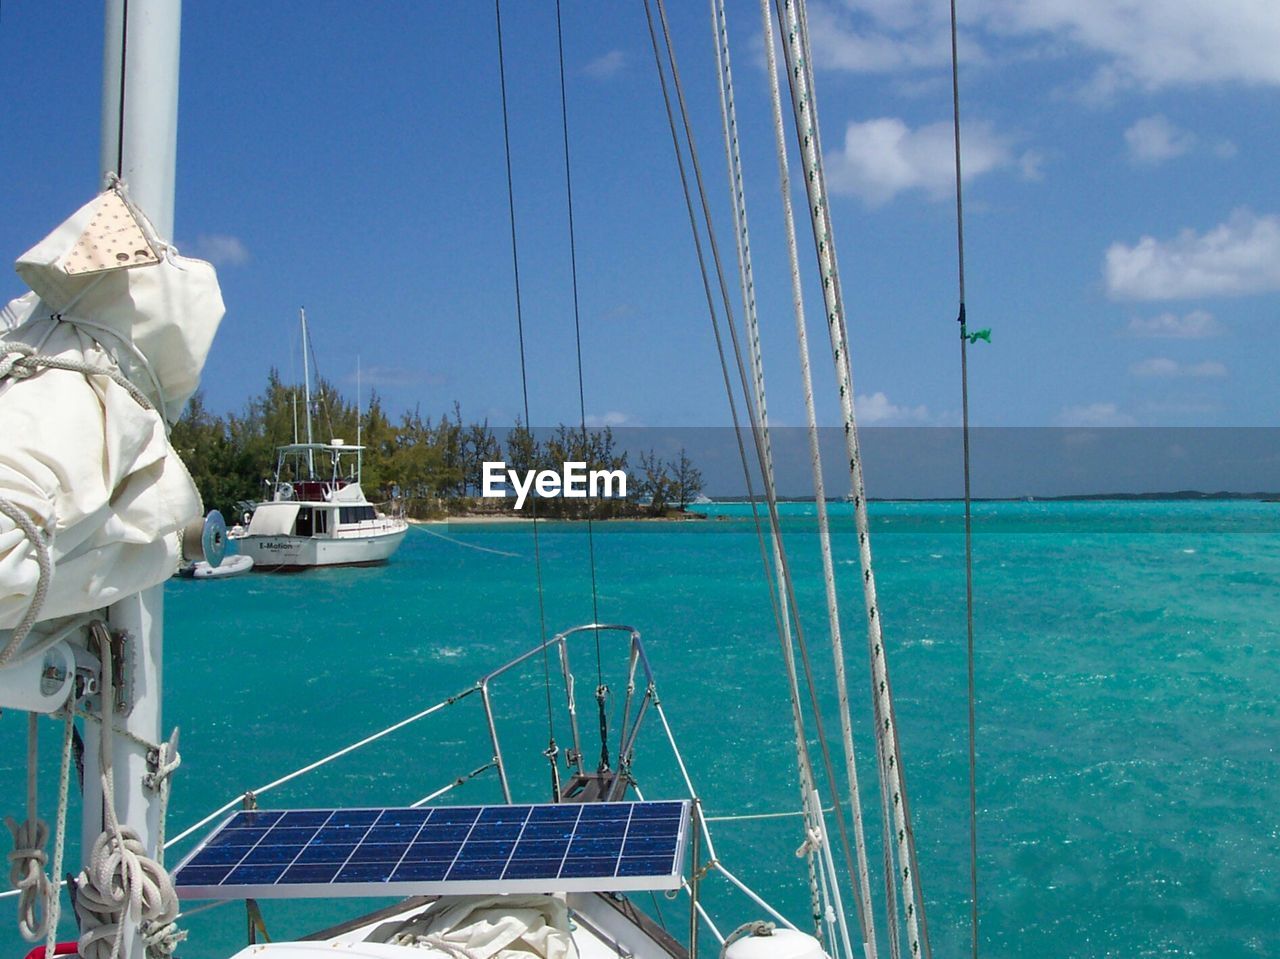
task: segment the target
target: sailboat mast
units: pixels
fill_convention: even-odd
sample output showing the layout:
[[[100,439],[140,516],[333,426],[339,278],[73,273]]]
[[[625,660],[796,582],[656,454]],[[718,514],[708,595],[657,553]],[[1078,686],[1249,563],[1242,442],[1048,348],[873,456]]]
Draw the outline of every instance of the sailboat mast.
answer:
[[[300,312],[304,375],[304,389],[306,420],[306,439],[309,446],[313,443],[311,408],[311,394],[309,372],[309,340],[305,312],[305,308],[300,308]],[[313,450],[308,449],[307,453],[308,473],[308,479],[313,478],[315,474]]]
[[[176,0],[106,0],[102,116],[101,171],[113,172],[127,184],[131,200],[145,212],[162,240],[173,237],[181,4]],[[134,594],[110,606],[107,616],[111,632],[125,636],[135,698],[130,712],[115,719],[122,734],[114,737],[111,760],[114,771],[114,796],[102,796],[100,786],[101,763],[97,748],[84,749],[84,796],[82,820],[82,856],[85,866],[95,841],[103,830],[103,805],[111,802],[121,826],[135,831],[150,858],[157,857],[161,809],[159,798],[143,787],[149,772],[146,743],[162,743],[163,585]],[[144,947],[135,923],[128,917],[122,956],[143,957]]]
[[[362,483],[362,468],[363,450],[361,449],[362,441],[362,402],[361,371],[361,358],[357,356],[357,388],[356,433],[356,469],[355,478],[357,483]]]

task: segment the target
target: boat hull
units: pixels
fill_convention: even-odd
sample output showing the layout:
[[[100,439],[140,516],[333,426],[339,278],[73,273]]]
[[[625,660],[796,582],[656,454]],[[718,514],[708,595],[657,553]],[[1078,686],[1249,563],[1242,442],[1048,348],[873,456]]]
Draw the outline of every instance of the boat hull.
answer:
[[[407,531],[406,527],[375,534],[333,537],[303,537],[292,535],[246,535],[236,540],[239,553],[252,557],[255,572],[287,572],[319,567],[370,566],[386,562],[399,546]]]

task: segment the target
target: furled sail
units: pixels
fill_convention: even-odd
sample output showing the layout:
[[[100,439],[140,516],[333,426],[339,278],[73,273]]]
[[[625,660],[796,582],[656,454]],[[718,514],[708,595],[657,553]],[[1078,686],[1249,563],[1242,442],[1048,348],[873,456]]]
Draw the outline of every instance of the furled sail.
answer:
[[[181,528],[202,514],[200,498],[189,473],[169,443],[168,430],[195,389],[224,308],[213,266],[183,257],[156,236],[147,219],[129,202],[121,184],[112,184],[17,260],[16,270],[33,291],[11,302],[0,314],[0,630],[19,627],[35,602],[41,620],[95,610],[166,579],[179,562]],[[42,557],[54,565],[41,574]]]

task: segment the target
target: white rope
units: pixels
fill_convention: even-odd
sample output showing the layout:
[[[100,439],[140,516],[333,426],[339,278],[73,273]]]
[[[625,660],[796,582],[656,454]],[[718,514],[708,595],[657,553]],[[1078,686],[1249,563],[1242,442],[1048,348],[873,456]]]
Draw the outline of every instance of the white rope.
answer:
[[[425,527],[420,526],[423,532],[452,544],[482,552],[488,553],[511,558],[521,558],[519,554],[487,547],[480,546],[462,541],[431,530]]]
[[[4,497],[0,497],[0,514],[7,516],[35,548],[39,572],[36,586],[26,612],[15,628],[9,641],[0,652],[0,669],[9,664],[35,623],[47,596],[53,574],[53,562],[50,546],[44,533],[38,528],[25,511]],[[5,362],[0,357],[0,367]]]
[[[72,704],[68,703],[65,707],[54,846],[54,852],[47,906],[48,924],[44,959],[52,959],[54,954],[61,911],[61,889],[64,884],[61,880],[70,794],[69,775],[73,745],[74,715]]]
[[[49,880],[45,870],[47,856],[44,849],[49,833],[48,825],[38,817],[37,798],[38,728],[36,714],[32,713],[28,717],[27,754],[27,818],[20,826],[11,816],[4,819],[13,837],[13,849],[8,855],[10,866],[10,882],[19,892],[18,915],[18,927],[23,938],[34,943],[44,936],[48,920]]]
[[[81,373],[86,376],[106,376],[126,391],[143,409],[154,410],[154,405],[142,390],[118,370],[96,365],[84,360],[78,360],[38,353],[32,346],[18,342],[3,343],[3,351],[0,355],[0,379],[11,377],[17,379],[26,378],[39,372],[43,367]],[[78,321],[71,319],[62,320],[76,325]]]
[[[870,946],[867,959],[875,959],[876,943],[866,844],[848,690],[828,514],[819,440],[794,213],[791,200],[791,186],[778,78],[776,52],[769,0],[761,0],[761,7],[781,194],[791,276],[792,296],[807,422],[807,427],[829,627],[831,638],[842,740],[849,786],[854,832],[857,878],[856,891],[860,917],[865,917],[864,943]]]
[[[101,783],[106,827],[93,843],[87,865],[78,878],[75,905],[80,924],[79,955],[87,959],[119,959],[126,928],[126,918],[138,924],[150,951],[175,946],[182,933],[169,929],[180,909],[171,878],[158,862],[148,857],[146,848],[135,829],[121,826],[115,813],[112,750],[114,684],[110,651],[104,627],[96,629],[102,666],[100,742]]]
[[[917,902],[914,863],[914,840],[906,809],[906,796],[891,696],[870,547],[864,481],[856,423],[852,377],[847,345],[848,339],[819,143],[817,113],[813,100],[814,83],[806,35],[803,0],[780,0],[780,15],[786,22],[783,31],[793,109],[805,172],[804,177],[821,276],[828,329],[841,406],[854,504],[868,626],[877,748],[882,756],[882,790],[890,795],[902,891],[911,959],[921,955],[922,904]]]
[[[739,146],[726,14],[723,0],[710,0],[715,46],[725,152],[732,195],[732,209],[741,296],[743,300],[754,401],[757,413],[766,486],[771,489],[774,480],[771,436],[768,426],[767,402],[750,245],[743,174]],[[800,783],[801,810],[806,810],[815,779],[803,725],[798,675],[794,657],[790,610],[785,600],[780,603],[780,621],[785,667],[788,679]],[[820,893],[816,874],[817,864],[811,854],[806,857],[811,906],[815,919],[820,913]],[[771,543],[776,581],[783,584],[786,574],[781,553],[779,530],[771,529]]]
[[[786,811],[763,813],[727,814],[716,816],[703,816],[704,820],[708,822],[725,822],[746,821],[801,817],[808,815],[806,810]],[[833,811],[830,806],[821,811],[825,813]]]

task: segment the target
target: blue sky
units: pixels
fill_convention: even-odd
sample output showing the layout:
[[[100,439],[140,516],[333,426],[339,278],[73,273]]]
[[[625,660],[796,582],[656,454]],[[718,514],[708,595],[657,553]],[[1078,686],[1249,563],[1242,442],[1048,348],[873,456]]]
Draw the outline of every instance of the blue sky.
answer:
[[[1280,311],[1280,209],[1274,128],[1280,105],[1280,16],[1267,0],[961,0],[969,322],[994,334],[970,350],[973,421],[987,425],[1277,425],[1276,332]],[[466,416],[508,424],[521,409],[492,4],[405,3],[187,3],[184,15],[176,239],[184,251],[215,260],[229,310],[206,370],[205,398],[216,411],[234,410],[262,387],[269,366],[300,378],[295,313],[306,305],[322,373],[354,394],[356,362],[390,408],[440,413],[458,399]],[[863,424],[953,424],[959,407],[947,4],[930,0],[849,0],[810,4],[819,100]],[[729,422],[640,4],[566,3],[564,8],[587,409],[593,421],[633,425],[717,425]],[[96,4],[69,4],[52,18],[45,3],[9,0],[0,16],[0,82],[6,98],[0,254],[12,260],[90,196],[97,182],[102,16]],[[533,422],[543,425],[578,417],[553,5],[507,2],[504,17]],[[804,423],[784,252],[757,4],[732,2],[729,12],[771,413],[778,423]],[[732,259],[710,24],[704,3],[672,3],[673,26],[727,258]],[[811,327],[824,424],[839,422],[821,322]],[[23,292],[12,273],[0,296]]]

